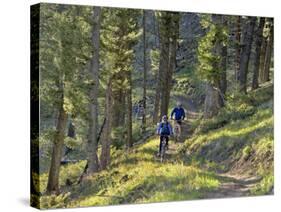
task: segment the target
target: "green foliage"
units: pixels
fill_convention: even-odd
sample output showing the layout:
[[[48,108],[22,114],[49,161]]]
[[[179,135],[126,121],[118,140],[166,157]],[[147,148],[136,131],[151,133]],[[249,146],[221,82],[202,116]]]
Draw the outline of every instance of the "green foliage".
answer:
[[[41,4],[40,23],[40,53],[39,57],[40,63],[40,97],[41,103],[40,107],[58,108],[62,102],[67,113],[77,115],[75,114],[83,115],[86,113],[85,106],[88,102],[87,93],[89,83],[87,71],[83,71],[87,69],[86,65],[91,57],[91,51],[92,51],[90,43],[91,27],[87,19],[90,15],[90,7],[77,7],[69,5],[62,6],[54,4]]]
[[[123,88],[128,88],[128,79],[124,76],[126,76],[131,72],[134,56],[133,46],[136,44],[138,39],[141,34],[138,24],[137,19],[140,12],[135,10],[129,9],[120,9],[116,8],[113,10],[109,8],[103,8],[103,14],[101,32],[101,45],[102,49],[101,56],[101,62],[102,70],[101,79],[106,82],[108,78],[114,76],[113,90]]]
[[[202,37],[199,43],[198,48],[198,71],[204,79],[212,83],[216,83],[219,79],[221,75],[222,71],[219,65],[221,61],[221,57],[220,52],[218,49],[218,45],[227,45],[228,32],[226,27],[221,23],[216,23],[212,20],[212,16],[208,15],[204,15],[206,16],[202,16],[202,20],[201,22],[202,26],[208,30],[204,37]]]

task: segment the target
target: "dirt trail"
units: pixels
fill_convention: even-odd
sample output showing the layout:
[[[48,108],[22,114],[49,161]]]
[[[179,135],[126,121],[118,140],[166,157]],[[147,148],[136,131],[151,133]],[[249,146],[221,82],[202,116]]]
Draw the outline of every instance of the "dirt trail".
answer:
[[[236,197],[247,196],[251,195],[250,191],[261,179],[262,178],[252,177],[248,177],[236,175],[225,174],[221,174],[217,176],[222,182],[220,186],[217,190],[210,192],[206,193],[205,198],[217,198]]]
[[[217,173],[217,177],[221,183],[221,184],[217,190],[211,192],[207,192],[204,196],[204,198],[219,198],[233,197],[250,196],[250,190],[262,179],[255,177],[243,176],[233,173]],[[181,146],[186,139],[190,137],[192,133],[191,130],[191,124],[192,120],[197,119],[200,114],[196,111],[196,107],[192,100],[187,97],[179,95],[175,95],[174,97],[176,100],[181,102],[185,110],[186,114],[186,119],[182,126],[182,132],[180,142],[176,143],[172,140],[170,147],[167,153],[169,159],[172,163],[175,157],[174,157],[177,153],[177,149]]]

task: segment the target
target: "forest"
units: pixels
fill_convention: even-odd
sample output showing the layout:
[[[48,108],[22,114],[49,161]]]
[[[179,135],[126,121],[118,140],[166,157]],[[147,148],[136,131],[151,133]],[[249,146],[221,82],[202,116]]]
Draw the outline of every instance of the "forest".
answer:
[[[38,99],[39,126],[31,125],[31,205],[41,208],[67,208],[87,206],[154,202],[273,194],[274,190],[273,163],[274,159],[273,126],[273,91],[274,25],[273,18],[265,17],[243,16],[164,11],[41,3],[31,7],[31,63],[39,77],[31,80],[31,93],[34,100]],[[185,112],[185,118],[182,122],[180,138],[177,142],[171,134],[164,162],[160,161],[157,155],[160,140],[156,130],[164,115],[168,115],[168,121],[174,129],[175,123],[170,118],[171,111],[180,103]]]

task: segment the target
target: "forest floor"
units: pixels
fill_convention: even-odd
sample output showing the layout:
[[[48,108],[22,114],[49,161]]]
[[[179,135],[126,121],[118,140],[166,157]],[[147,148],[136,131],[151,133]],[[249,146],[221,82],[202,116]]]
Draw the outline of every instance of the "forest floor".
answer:
[[[140,143],[129,150],[113,148],[111,152],[111,164],[107,169],[86,178],[79,184],[67,185],[67,181],[76,182],[84,168],[86,161],[79,162],[62,166],[60,174],[60,185],[62,189],[62,194],[58,196],[41,196],[41,208],[58,207],[67,207],[67,208],[88,206],[159,202],[215,198],[238,197],[256,195],[273,194],[273,188],[273,113],[272,88],[268,86],[253,94],[255,98],[255,111],[241,118],[240,116],[250,106],[243,106],[240,112],[235,110],[231,115],[238,118],[214,129],[202,132],[195,132],[201,115],[197,108],[189,98],[174,94],[172,101],[180,100],[186,110],[187,117],[182,126],[182,137],[176,144],[172,136],[166,158],[162,164],[156,155],[159,144],[159,136],[151,136],[144,142]],[[40,187],[46,188],[47,180],[47,173],[40,175]]]

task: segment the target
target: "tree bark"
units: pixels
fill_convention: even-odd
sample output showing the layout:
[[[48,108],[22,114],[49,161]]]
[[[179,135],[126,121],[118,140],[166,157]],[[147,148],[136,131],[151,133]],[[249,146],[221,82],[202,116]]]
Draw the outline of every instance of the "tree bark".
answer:
[[[128,81],[127,98],[127,147],[129,148],[133,146],[132,135],[132,86],[131,71],[128,71]]]
[[[168,73],[167,78],[168,76],[166,90],[167,90],[166,99],[167,97],[166,103],[167,101],[166,110],[166,115],[168,112],[168,110],[170,98],[170,94],[172,87],[172,83],[173,75],[175,71],[176,67],[176,56],[178,43],[177,40],[179,36],[179,26],[180,14],[178,13],[173,13],[172,17],[171,28],[170,48],[169,62],[168,67]]]
[[[163,115],[167,115],[168,109],[168,103],[169,105],[168,99],[169,91],[168,89],[170,81],[169,75],[170,76],[169,62],[170,56],[170,47],[171,47],[170,43],[170,39],[171,15],[167,12],[165,12],[163,16],[160,25],[160,38],[161,45],[160,60],[159,69],[163,69],[161,71],[162,74],[160,75],[161,93],[160,112],[161,118]]]
[[[236,22],[236,28],[237,26],[236,33],[236,45],[235,62],[236,66],[235,64],[235,80],[238,81],[239,79],[240,63],[241,46],[241,16],[238,16]]]
[[[246,26],[241,52],[240,63],[240,74],[239,78],[240,84],[240,91],[244,93],[248,92],[247,91],[247,82],[248,68],[251,51],[253,36],[254,29],[256,21],[256,17],[250,17]]]
[[[206,94],[204,106],[204,118],[206,119],[211,118],[217,114],[221,106],[220,105],[220,95],[218,90],[215,86],[210,83],[207,83],[206,86]]]
[[[142,133],[144,134],[146,130],[146,93],[147,69],[147,62],[146,47],[147,49],[146,42],[146,12],[147,11],[143,10],[143,109],[142,124]]]
[[[159,113],[160,111],[160,101],[162,94],[162,87],[164,70],[165,66],[164,65],[163,57],[164,47],[165,49],[164,43],[165,37],[162,37],[160,31],[160,21],[157,22],[158,29],[158,33],[160,49],[160,56],[159,67],[156,81],[157,83],[155,93],[154,113],[153,118],[153,122],[156,123],[160,121]]]
[[[254,69],[252,85],[252,90],[254,90],[258,88],[259,86],[259,80],[258,82],[259,77],[260,61],[261,52],[261,48],[263,36],[263,30],[265,22],[265,18],[260,18],[259,25],[256,32],[255,50],[254,65]]]
[[[98,123],[98,100],[99,78],[99,59],[100,37],[100,31],[101,11],[101,7],[94,7],[93,14],[93,27],[92,36],[93,54],[91,64],[90,71],[93,81],[93,85],[90,91],[90,120],[88,132],[88,174],[89,174],[99,171],[99,165],[97,153],[97,149],[98,145],[97,141]]]
[[[268,37],[262,36],[262,41],[260,54],[260,58],[259,73],[259,80],[261,83],[264,82],[264,71],[265,57],[266,53],[267,41]]]
[[[110,161],[110,152],[111,138],[110,133],[111,135],[111,127],[112,119],[111,121],[112,113],[112,87],[111,85],[112,83],[110,79],[109,81],[106,92],[106,100],[105,111],[106,119],[104,128],[104,132],[103,134],[101,143],[102,147],[100,158],[100,165],[102,170],[107,168],[106,167],[109,165]]]
[[[265,56],[264,71],[264,77],[263,82],[266,82],[270,80],[269,73],[270,75],[270,68],[272,56],[273,48],[273,22],[271,19],[270,24],[270,31],[269,38],[267,42],[266,52]]]
[[[225,95],[227,88],[227,46],[226,44],[221,47],[221,64],[220,64],[222,72],[221,71],[220,87],[221,95],[225,96]],[[229,26],[228,25],[226,17],[223,16],[221,17],[222,25],[225,27]],[[222,107],[224,103],[223,101],[222,101],[221,102]]]
[[[59,180],[60,164],[62,156],[65,132],[67,119],[67,115],[65,110],[64,109],[63,104],[63,100],[60,107],[58,120],[56,128],[56,134],[55,134],[53,147],[51,163],[48,180],[47,187],[47,193],[53,193],[51,192],[59,193]]]

